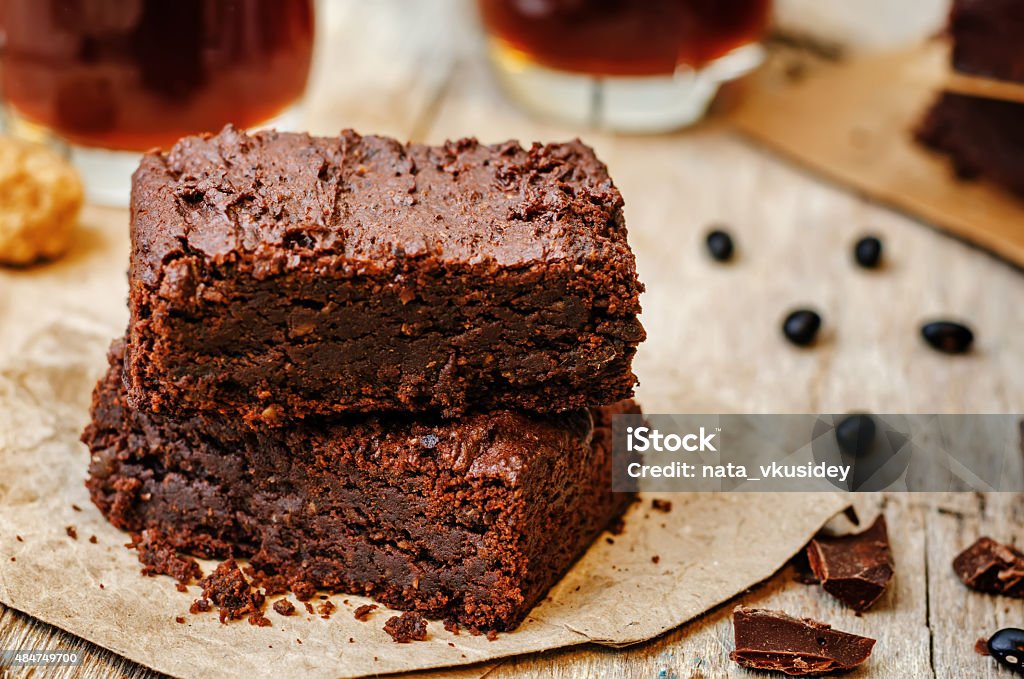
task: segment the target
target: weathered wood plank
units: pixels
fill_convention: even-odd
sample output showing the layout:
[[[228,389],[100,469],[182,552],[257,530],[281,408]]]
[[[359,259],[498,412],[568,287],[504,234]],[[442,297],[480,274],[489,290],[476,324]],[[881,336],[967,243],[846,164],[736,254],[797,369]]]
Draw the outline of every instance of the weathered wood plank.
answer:
[[[638,357],[642,399],[650,411],[800,412],[861,409],[896,412],[1019,412],[1024,409],[1024,373],[1019,368],[1024,306],[1008,303],[1024,293],[1024,276],[990,257],[821,182],[712,125],[686,133],[655,137],[621,137],[577,130],[531,119],[502,98],[477,55],[462,2],[331,1],[321,16],[322,39],[309,107],[309,127],[326,134],[344,127],[433,141],[475,133],[484,139],[563,139],[581,134],[598,148],[625,194],[631,237],[647,287],[644,320],[651,338]],[[1022,604],[965,592],[948,567],[954,553],[982,533],[1020,541],[1024,524],[1022,496],[943,495],[861,497],[865,518],[885,503],[896,548],[896,586],[876,608],[858,619],[816,588],[797,584],[786,570],[740,599],[746,604],[786,609],[880,638],[871,668],[853,676],[931,676],[933,663],[938,677],[1010,676],[963,649],[999,625],[1024,623]],[[489,676],[623,677],[654,676],[703,678],[753,675],[736,669],[726,660],[731,644],[729,605],[652,642],[619,651],[595,648],[556,652],[505,662]],[[85,648],[90,658],[82,671],[44,676],[159,676],[109,653],[0,606],[0,647]],[[978,330],[978,352],[952,360],[924,348],[917,335],[917,321],[933,314],[963,316]],[[811,351],[794,350],[779,339],[778,322],[790,305],[811,303],[824,311],[826,326],[822,345]],[[0,308],[8,322],[0,330],[0,353],[33,337],[31,310],[18,305],[14,286],[29,285],[35,273],[4,276]],[[708,223],[725,221],[737,236],[740,257],[724,268],[707,261],[700,240]],[[887,246],[887,266],[869,274],[849,265],[849,245],[864,231],[881,233]],[[115,232],[89,227],[96,220],[125,220],[125,214],[91,209],[86,214],[85,244]],[[94,292],[80,280],[82,304]],[[126,254],[125,240],[114,245]]]

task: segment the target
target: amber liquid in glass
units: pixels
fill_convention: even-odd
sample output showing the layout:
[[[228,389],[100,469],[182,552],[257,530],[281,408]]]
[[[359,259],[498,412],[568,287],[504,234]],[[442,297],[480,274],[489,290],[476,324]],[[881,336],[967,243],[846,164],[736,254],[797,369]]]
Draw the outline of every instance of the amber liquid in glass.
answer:
[[[270,120],[294,104],[304,92],[312,55],[314,25],[313,0],[0,0],[0,32],[5,38],[0,65],[0,83],[4,101],[17,114],[80,146],[138,151],[171,144],[181,136],[218,129],[229,122],[245,129]]]
[[[672,73],[680,66],[699,68],[739,47],[756,41],[764,31],[769,18],[770,0],[478,0],[482,20],[491,35],[531,60],[553,69],[586,74],[616,76],[648,76]]]

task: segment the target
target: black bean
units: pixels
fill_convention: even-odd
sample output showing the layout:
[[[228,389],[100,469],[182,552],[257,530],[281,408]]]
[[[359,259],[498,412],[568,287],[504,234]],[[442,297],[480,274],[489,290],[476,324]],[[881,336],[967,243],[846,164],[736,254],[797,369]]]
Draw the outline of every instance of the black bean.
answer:
[[[709,232],[706,237],[706,241],[707,247],[713,259],[722,262],[728,261],[732,258],[734,251],[734,244],[730,235],[722,229],[716,229]]]
[[[813,310],[801,309],[792,312],[787,316],[783,324],[783,333],[790,342],[799,346],[807,346],[813,343],[821,326],[821,316]]]
[[[943,353],[956,354],[968,352],[974,338],[973,332],[967,326],[951,321],[936,321],[924,324],[921,328],[921,333],[926,342],[935,349]]]
[[[882,254],[882,244],[879,238],[872,236],[866,236],[857,241],[854,250],[855,261],[861,266],[865,268],[875,268],[879,265]]]
[[[1005,628],[995,633],[987,642],[988,651],[1000,664],[1020,674],[1024,674],[1024,629],[1014,628]]]
[[[857,458],[862,457],[871,451],[876,433],[876,426],[874,421],[869,415],[858,414],[845,417],[835,428],[835,434],[839,448],[847,454]]]

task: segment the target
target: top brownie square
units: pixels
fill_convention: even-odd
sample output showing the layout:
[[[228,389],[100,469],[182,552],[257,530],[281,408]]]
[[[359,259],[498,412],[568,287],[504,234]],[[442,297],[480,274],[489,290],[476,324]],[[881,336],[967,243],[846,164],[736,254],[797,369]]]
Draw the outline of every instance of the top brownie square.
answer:
[[[953,44],[952,58],[954,69],[966,73],[1015,82],[1024,82],[1024,3],[1019,0],[954,0],[950,16],[950,31]]]
[[[448,416],[493,407],[548,411],[616,402],[631,395],[635,380],[630,363],[644,332],[638,321],[640,285],[622,216],[622,197],[591,149],[578,141],[523,148],[516,142],[484,146],[471,138],[430,147],[346,131],[334,139],[271,131],[249,135],[228,127],[217,135],[184,138],[168,153],[147,153],[133,178],[131,214],[130,325],[125,377],[133,405],[158,410],[193,409],[235,413],[270,424],[314,414],[379,411],[440,412]]]

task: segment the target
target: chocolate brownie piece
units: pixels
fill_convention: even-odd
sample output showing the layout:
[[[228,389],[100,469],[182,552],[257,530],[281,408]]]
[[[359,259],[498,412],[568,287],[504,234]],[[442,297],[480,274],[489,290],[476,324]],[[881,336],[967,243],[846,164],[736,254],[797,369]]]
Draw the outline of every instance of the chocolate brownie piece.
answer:
[[[950,155],[956,175],[964,179],[972,179],[983,176],[1019,194],[1024,195],[1024,104],[974,97],[946,92],[942,94],[916,130],[917,138],[926,145]]]
[[[179,418],[127,406],[116,346],[110,371],[94,393],[91,423],[82,436],[93,454],[88,485],[93,501],[116,527],[130,531],[157,529],[180,551],[210,558],[247,557],[256,572],[284,578],[292,588],[315,588],[368,595],[387,605],[486,629],[512,629],[634,496],[611,491],[611,415],[639,410],[630,400],[610,407],[545,415],[526,415],[501,410],[453,421],[365,416],[335,423],[314,422],[259,429],[239,427],[232,418],[210,413]]]
[[[131,230],[129,392],[135,406],[171,410],[184,403],[195,409],[237,413],[272,424],[312,414],[392,411],[462,413],[469,407],[547,411],[610,403],[630,396],[636,381],[630,363],[644,332],[637,319],[641,288],[626,238],[621,195],[590,148],[577,141],[522,149],[516,142],[487,146],[469,138],[431,147],[345,131],[337,139],[266,131],[250,136],[228,127],[216,136],[183,138],[168,154],[148,153],[133,177]]]
[[[1024,4],[1019,0],[954,0],[950,16],[949,28],[953,44],[952,59],[954,69],[965,73],[1011,81],[1024,82]]]

